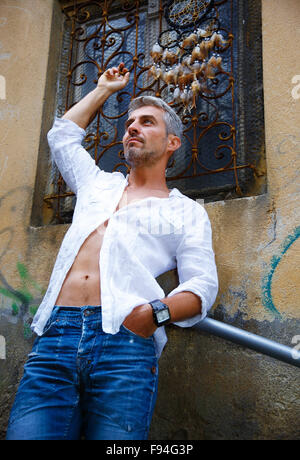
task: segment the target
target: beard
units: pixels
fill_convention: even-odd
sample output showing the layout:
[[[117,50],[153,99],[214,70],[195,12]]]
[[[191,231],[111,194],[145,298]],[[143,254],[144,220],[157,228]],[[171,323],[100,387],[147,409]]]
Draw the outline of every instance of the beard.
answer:
[[[148,150],[142,147],[141,148],[135,147],[130,147],[124,151],[124,156],[126,161],[132,168],[136,168],[148,166],[148,167],[153,166],[158,162],[163,155],[163,149],[159,152],[151,150]]]
[[[154,152],[150,151],[145,151],[145,150],[141,152],[140,150],[133,147],[127,150],[124,154],[127,163],[132,167],[136,168],[146,166],[153,166],[157,161],[157,157]]]

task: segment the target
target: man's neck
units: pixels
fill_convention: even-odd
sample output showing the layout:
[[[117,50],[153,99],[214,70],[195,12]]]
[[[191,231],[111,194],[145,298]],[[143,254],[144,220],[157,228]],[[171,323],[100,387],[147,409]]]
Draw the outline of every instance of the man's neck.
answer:
[[[145,190],[156,190],[167,191],[169,190],[167,186],[165,176],[161,174],[161,171],[157,172],[152,170],[145,170],[145,168],[141,168],[137,169],[131,169],[128,179],[128,188],[132,190],[142,189]]]

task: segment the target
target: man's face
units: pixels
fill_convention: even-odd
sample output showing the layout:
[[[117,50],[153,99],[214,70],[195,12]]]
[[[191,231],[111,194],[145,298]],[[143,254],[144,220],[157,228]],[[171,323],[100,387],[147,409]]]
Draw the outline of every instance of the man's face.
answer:
[[[166,133],[166,128],[163,116],[164,113],[162,109],[152,106],[144,106],[132,112],[125,125],[125,133],[123,139],[124,152],[125,158],[128,164],[133,167],[150,166],[154,165],[165,155],[168,143],[168,137]]]

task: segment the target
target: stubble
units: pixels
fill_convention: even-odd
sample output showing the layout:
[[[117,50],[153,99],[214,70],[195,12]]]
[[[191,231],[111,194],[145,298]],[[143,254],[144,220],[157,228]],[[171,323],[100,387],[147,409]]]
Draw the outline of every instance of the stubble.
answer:
[[[124,152],[125,160],[132,168],[136,168],[148,166],[154,166],[160,159],[163,155],[164,149],[162,148],[159,152],[136,147],[130,147]]]

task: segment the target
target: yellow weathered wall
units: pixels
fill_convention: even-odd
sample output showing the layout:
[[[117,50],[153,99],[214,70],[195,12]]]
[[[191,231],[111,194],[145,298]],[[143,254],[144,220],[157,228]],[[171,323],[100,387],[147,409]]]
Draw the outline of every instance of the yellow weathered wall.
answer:
[[[0,74],[6,79],[6,98],[0,100],[0,273],[0,287],[7,289],[0,297],[0,333],[6,340],[6,359],[0,361],[1,418],[0,427],[1,436],[5,433],[7,418],[22,370],[22,366],[26,354],[30,349],[33,340],[28,338],[29,304],[37,304],[47,283],[51,264],[53,260],[53,254],[49,254],[51,243],[40,245],[41,254],[37,252],[35,258],[31,256],[31,249],[36,250],[36,241],[30,247],[30,234],[35,230],[30,228],[31,212],[37,164],[48,59],[52,12],[52,0],[0,0]],[[26,288],[33,297],[30,302],[28,296],[20,297],[21,291],[26,294]],[[28,270],[37,286],[27,279],[25,269]],[[15,292],[18,297],[10,298],[7,293]],[[12,312],[12,303],[16,303],[15,316]],[[59,243],[55,236],[52,242],[56,247]],[[47,228],[44,239],[47,240]]]
[[[274,221],[276,225],[276,239],[272,247],[272,253],[281,257],[273,278],[272,289],[273,302],[278,310],[286,317],[300,319],[299,299],[300,289],[299,278],[300,242],[299,238],[300,228],[299,212],[300,172],[300,84],[299,48],[296,44],[300,38],[299,22],[300,18],[300,3],[296,0],[289,0],[284,2],[267,0],[262,2],[263,8],[263,50],[266,134],[268,178],[269,195],[274,204]],[[281,244],[287,245],[289,236],[293,241],[288,249],[282,254]],[[298,75],[298,88],[292,82],[293,78]],[[268,248],[266,262],[269,261],[271,247]]]
[[[220,280],[220,290],[213,309],[215,317],[247,330],[291,346],[293,337],[299,333],[299,268],[300,232],[298,199],[300,190],[299,172],[300,134],[300,93],[292,82],[293,77],[300,74],[299,60],[300,22],[300,3],[296,0],[262,0],[264,93],[268,192],[263,195],[207,204],[206,208],[210,216],[214,234],[214,245]],[[48,104],[47,72],[56,70],[48,64],[53,6],[58,7],[56,0],[2,0],[0,4],[0,73],[6,80],[6,100],[0,100],[0,287],[8,290],[0,293],[0,333],[6,340],[6,359],[0,359],[0,387],[2,414],[0,420],[0,433],[4,436],[8,414],[22,373],[22,367],[34,339],[28,337],[28,329],[34,306],[38,304],[47,286],[56,255],[67,226],[34,227],[31,222],[41,131],[44,139],[42,120]],[[298,369],[216,338],[194,331],[169,327],[169,345],[161,358],[159,394],[150,436],[155,439],[299,439]],[[8,296],[8,292],[20,295],[14,299]],[[173,283],[169,275],[162,283]]]
[[[0,153],[1,240],[0,244],[1,268],[8,280],[12,283],[17,278],[16,265],[17,260],[24,261],[28,239],[28,229],[30,224],[31,206],[37,159],[37,150],[40,134],[44,92],[44,84],[47,68],[51,11],[51,2],[42,0],[20,1],[2,0],[0,6],[0,40],[1,44],[0,53],[4,57],[0,59],[0,74],[6,78],[6,100],[0,100],[1,125]]]

